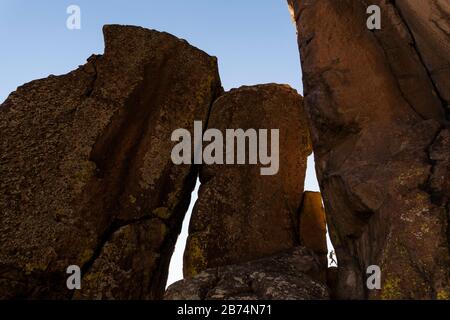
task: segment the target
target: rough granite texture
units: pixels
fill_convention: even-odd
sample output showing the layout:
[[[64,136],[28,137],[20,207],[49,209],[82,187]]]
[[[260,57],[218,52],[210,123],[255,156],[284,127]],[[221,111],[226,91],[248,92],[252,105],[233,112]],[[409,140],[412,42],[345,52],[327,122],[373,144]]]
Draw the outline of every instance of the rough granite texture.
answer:
[[[339,264],[339,274],[333,295],[338,298],[407,299],[450,299],[449,210],[450,153],[448,100],[450,60],[449,5],[448,0],[426,1],[419,0],[375,1],[349,0],[288,0],[297,27],[305,93],[305,106],[309,119],[316,163],[316,169],[324,201],[331,237],[336,250]],[[366,9],[369,4],[378,4],[382,10],[382,30],[371,31],[366,28]],[[381,290],[366,290],[366,268],[370,265],[380,265],[382,285]]]
[[[74,294],[66,288],[66,268],[74,263],[82,268],[82,289],[77,292],[75,298],[122,299],[134,298],[147,299],[159,298],[163,295],[169,261],[195,181],[196,172],[189,165],[174,166],[170,157],[173,144],[170,139],[171,132],[178,128],[192,129],[194,120],[206,121],[210,106],[221,90],[216,59],[169,34],[137,27],[112,25],[104,27],[105,55],[89,57],[87,64],[68,74],[34,81],[17,88],[0,107],[0,284],[0,298],[35,298],[68,299]]]
[[[278,255],[236,265],[212,268],[201,272],[195,276],[172,284],[166,291],[165,300],[172,300],[298,300],[322,300],[329,299],[328,288],[317,280],[319,276],[323,271],[320,263],[311,251],[303,247],[297,247]]]
[[[188,277],[193,276],[206,269],[213,267],[240,263],[272,255],[283,250],[291,248],[299,243],[298,232],[298,211],[302,199],[307,157],[311,152],[308,127],[303,109],[302,97],[293,89],[286,85],[268,84],[253,86],[245,86],[226,93],[214,102],[207,127],[219,129],[225,138],[225,129],[279,129],[279,172],[274,175],[261,175],[260,171],[261,165],[203,165],[200,170],[200,179],[201,185],[192,215],[184,260],[184,275]]]

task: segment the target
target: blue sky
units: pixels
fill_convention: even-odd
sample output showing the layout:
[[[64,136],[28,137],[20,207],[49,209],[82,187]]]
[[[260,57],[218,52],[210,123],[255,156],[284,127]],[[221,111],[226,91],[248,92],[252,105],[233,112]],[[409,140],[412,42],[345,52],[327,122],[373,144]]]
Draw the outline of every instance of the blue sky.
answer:
[[[0,103],[20,85],[35,79],[46,77],[50,74],[64,74],[83,64],[92,53],[103,53],[102,25],[111,23],[137,25],[171,33],[188,41],[193,45],[218,58],[222,84],[226,90],[244,85],[272,82],[289,84],[302,93],[300,61],[296,40],[296,33],[285,0],[111,0],[42,0],[38,1],[12,0],[0,0]],[[187,219],[170,268],[169,283],[182,277],[182,258],[188,223]],[[70,30],[66,28],[67,7],[73,4],[81,7],[81,30]],[[305,189],[319,191],[315,175],[313,158],[309,158]]]
[[[93,53],[103,53],[102,25],[112,23],[138,25],[171,33],[187,40],[193,45],[218,58],[221,76],[224,88],[228,89],[242,85],[270,82],[287,83],[302,93],[299,56],[294,25],[292,24],[285,0],[128,0],[42,0],[38,1],[12,0],[0,0],[0,37],[1,41],[0,60],[0,101],[4,100],[10,92],[15,90],[17,86],[34,79],[45,77],[51,74],[64,74],[82,64]],[[81,9],[81,30],[67,30],[66,25],[67,14],[65,9],[72,4],[77,4]]]

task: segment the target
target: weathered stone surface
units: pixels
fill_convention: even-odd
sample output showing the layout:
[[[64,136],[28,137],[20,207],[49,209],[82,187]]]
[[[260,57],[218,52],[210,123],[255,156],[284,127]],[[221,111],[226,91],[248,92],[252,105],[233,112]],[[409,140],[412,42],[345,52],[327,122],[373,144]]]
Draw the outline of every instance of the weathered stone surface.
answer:
[[[165,281],[166,277],[163,270],[158,270],[158,258],[167,253],[161,251],[161,246],[168,234],[168,227],[158,219],[152,219],[134,222],[119,228],[111,236],[102,248],[101,253],[90,268],[88,273],[84,277],[82,283],[82,290],[76,291],[73,297],[77,299],[120,299],[122,300],[151,298],[145,292],[158,292],[161,285],[160,281]],[[154,275],[161,271],[160,279],[156,279]]]
[[[85,65],[66,75],[37,80],[18,88],[0,107],[0,270],[0,298],[70,298],[73,292],[66,289],[66,268],[70,265],[80,265],[83,274],[82,289],[76,293],[76,298],[158,298],[163,294],[169,260],[197,174],[188,166],[172,165],[170,155],[173,144],[170,139],[171,132],[178,128],[192,129],[194,119],[206,121],[210,105],[221,89],[216,59],[169,34],[128,26],[104,26],[105,52],[103,56],[92,56]]]
[[[396,6],[408,29],[413,36],[413,44],[424,64],[435,87],[436,93],[446,107],[447,114],[450,115],[450,2],[446,0],[425,1],[419,0],[397,0]],[[423,87],[420,91],[424,91]]]
[[[449,7],[445,1],[399,1],[327,0],[315,1],[289,0],[297,26],[305,92],[305,107],[309,117],[317,171],[326,210],[330,232],[340,265],[335,295],[339,298],[430,299],[450,297],[449,280],[450,264],[448,234],[449,222],[449,191],[448,184],[450,147],[448,141],[447,100],[449,53],[448,19]],[[370,32],[366,26],[366,9],[369,4],[378,4],[382,10],[382,30]],[[382,272],[382,289],[369,291],[365,288],[365,270],[370,265],[379,265]]]
[[[313,251],[317,256],[322,264],[324,269],[326,269],[328,264],[327,255],[328,251],[327,247],[326,232],[326,221],[325,212],[322,204],[322,200],[320,192],[314,192],[306,191],[304,193],[300,212],[299,223],[300,244]]]
[[[184,273],[187,278],[204,270],[213,267],[239,263],[268,256],[298,244],[297,215],[302,198],[307,156],[311,153],[309,138],[309,132],[304,114],[301,96],[293,89],[285,85],[267,84],[234,89],[220,97],[213,105],[209,119],[208,128],[215,128],[221,131],[225,138],[225,129],[279,129],[279,172],[275,175],[261,175],[260,171],[261,165],[203,165],[200,170],[200,186],[199,197],[193,211],[184,259]]]
[[[290,300],[329,299],[328,288],[317,279],[323,271],[321,265],[312,252],[303,247],[297,247],[284,253],[271,257],[267,257],[262,259],[241,264],[222,267],[212,268],[201,272],[195,276],[172,284],[166,292],[165,299],[170,300],[180,300],[184,299],[195,300]]]

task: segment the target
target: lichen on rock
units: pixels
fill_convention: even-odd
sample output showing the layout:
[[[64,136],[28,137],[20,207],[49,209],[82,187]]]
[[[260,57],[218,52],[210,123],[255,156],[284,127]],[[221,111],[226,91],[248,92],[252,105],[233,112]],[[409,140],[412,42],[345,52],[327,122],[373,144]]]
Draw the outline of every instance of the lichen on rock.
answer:
[[[172,130],[182,127],[190,128],[195,120],[206,121],[211,104],[222,91],[217,66],[217,60],[184,41],[166,33],[130,26],[108,25],[103,28],[105,40],[105,54],[90,57],[85,65],[65,75],[33,81],[18,88],[0,107],[0,172],[2,176],[0,193],[0,298],[46,298],[69,299],[74,294],[66,288],[66,267],[77,264],[82,270],[82,288],[74,297],[110,299],[153,299],[161,297],[164,291],[169,261],[196,179],[196,169],[189,165],[174,166],[170,158]]]

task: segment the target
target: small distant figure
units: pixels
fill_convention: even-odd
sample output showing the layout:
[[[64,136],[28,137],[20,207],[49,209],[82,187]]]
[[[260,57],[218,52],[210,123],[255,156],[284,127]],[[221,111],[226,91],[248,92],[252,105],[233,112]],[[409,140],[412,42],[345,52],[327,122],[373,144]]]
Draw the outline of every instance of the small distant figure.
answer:
[[[329,253],[329,259],[331,260],[330,265],[334,264],[337,265],[337,261],[334,259],[335,253],[336,252],[332,251]]]

